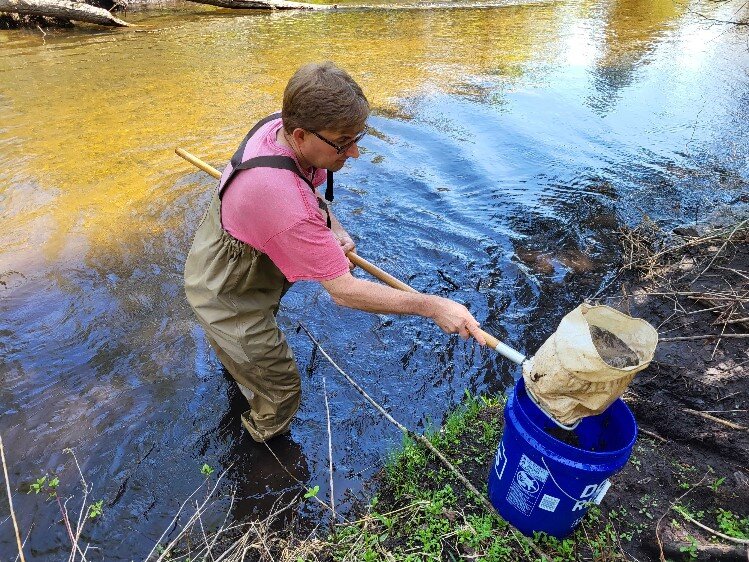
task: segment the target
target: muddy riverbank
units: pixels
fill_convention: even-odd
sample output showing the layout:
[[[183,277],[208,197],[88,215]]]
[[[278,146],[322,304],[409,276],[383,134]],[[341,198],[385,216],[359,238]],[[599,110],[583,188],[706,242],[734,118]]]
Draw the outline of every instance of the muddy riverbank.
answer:
[[[627,508],[635,527],[642,531],[631,552],[642,561],[662,556],[661,547],[671,559],[723,560],[746,560],[746,540],[749,536],[749,224],[747,212],[736,214],[728,210],[707,229],[696,225],[677,228],[675,234],[656,230],[652,222],[643,223],[625,236],[625,257],[634,269],[621,285],[619,295],[609,298],[620,308],[657,326],[661,337],[656,356],[648,370],[636,377],[625,396],[644,434],[633,462],[617,479],[607,503],[609,510]],[[708,532],[708,528],[733,537],[736,541]]]
[[[749,214],[740,202],[736,209],[728,209],[710,227],[688,226],[665,233],[648,219],[634,229],[622,229],[623,259],[621,274],[600,300],[658,326],[662,339],[650,368],[639,374],[623,396],[638,420],[640,435],[628,465],[611,479],[613,484],[599,508],[594,506],[577,531],[564,541],[538,536],[536,544],[551,559],[562,561],[596,560],[617,561],[675,560],[742,561],[749,555],[749,306]],[[505,523],[487,511],[435,457],[412,442],[398,453],[390,466],[379,476],[375,498],[358,515],[358,523],[340,527],[333,543],[317,551],[323,560],[407,560],[416,553],[430,560],[477,559],[495,561],[541,559]],[[485,490],[489,469],[503,423],[501,398],[470,398],[431,439],[480,490]]]

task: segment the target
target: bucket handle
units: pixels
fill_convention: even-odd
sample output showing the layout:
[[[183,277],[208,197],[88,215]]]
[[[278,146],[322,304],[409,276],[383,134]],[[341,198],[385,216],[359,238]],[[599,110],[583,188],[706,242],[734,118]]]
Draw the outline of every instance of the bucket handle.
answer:
[[[545,416],[551,420],[554,424],[563,429],[567,431],[571,431],[575,429],[579,424],[582,418],[577,420],[573,424],[569,425],[563,424],[557,420],[548,412],[545,409],[535,398],[531,392],[527,392],[527,394],[532,401],[541,411]]]
[[[541,460],[550,477],[552,481],[559,490],[570,499],[573,501],[579,501],[579,498],[574,497],[565,491],[559,483],[555,479],[552,472],[546,463],[545,458],[541,455]]]

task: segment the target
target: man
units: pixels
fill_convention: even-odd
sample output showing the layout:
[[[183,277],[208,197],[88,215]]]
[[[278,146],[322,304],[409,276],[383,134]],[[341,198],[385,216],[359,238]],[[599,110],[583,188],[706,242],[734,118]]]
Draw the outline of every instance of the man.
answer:
[[[282,112],[261,121],[248,134],[222,175],[219,187],[197,231],[185,265],[185,286],[187,297],[218,356],[251,405],[241,420],[254,440],[262,442],[286,431],[300,403],[300,378],[293,355],[275,320],[281,298],[295,280],[319,281],[337,304],[371,312],[420,315],[434,320],[446,333],[459,333],[464,339],[473,336],[483,345],[478,323],[464,306],[439,296],[404,292],[352,276],[346,253],[354,250],[354,242],[315,189],[328,179],[326,198],[332,201],[332,173],[341,169],[348,158],[359,158],[358,143],[364,135],[370,106],[360,87],[347,73],[329,62],[305,65],[292,76],[284,92]]]

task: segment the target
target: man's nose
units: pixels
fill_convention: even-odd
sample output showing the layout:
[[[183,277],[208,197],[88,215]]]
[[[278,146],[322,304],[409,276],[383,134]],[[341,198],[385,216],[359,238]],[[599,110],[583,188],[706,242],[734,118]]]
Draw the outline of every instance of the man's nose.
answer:
[[[345,153],[346,157],[349,157],[358,158],[360,154],[359,149],[357,143],[354,143],[347,149]]]

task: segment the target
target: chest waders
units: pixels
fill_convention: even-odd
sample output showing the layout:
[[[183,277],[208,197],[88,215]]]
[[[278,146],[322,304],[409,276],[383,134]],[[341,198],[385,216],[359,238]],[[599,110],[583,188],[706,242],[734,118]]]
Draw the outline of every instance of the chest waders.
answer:
[[[314,191],[311,181],[301,174],[294,159],[284,156],[260,156],[241,161],[247,142],[264,125],[281,116],[275,113],[257,123],[248,134],[231,160],[231,170],[213,195],[210,205],[197,230],[186,261],[184,274],[186,295],[220,361],[236,381],[250,404],[250,410],[242,415],[242,423],[256,442],[265,441],[287,430],[299,406],[301,394],[301,382],[293,354],[275,319],[281,298],[292,285],[267,255],[231,236],[221,225],[221,197],[239,171],[259,167],[267,167],[288,170],[296,174]],[[332,201],[332,173],[328,172],[326,198]],[[327,217],[328,228],[331,222],[326,203],[318,198],[319,205]]]

